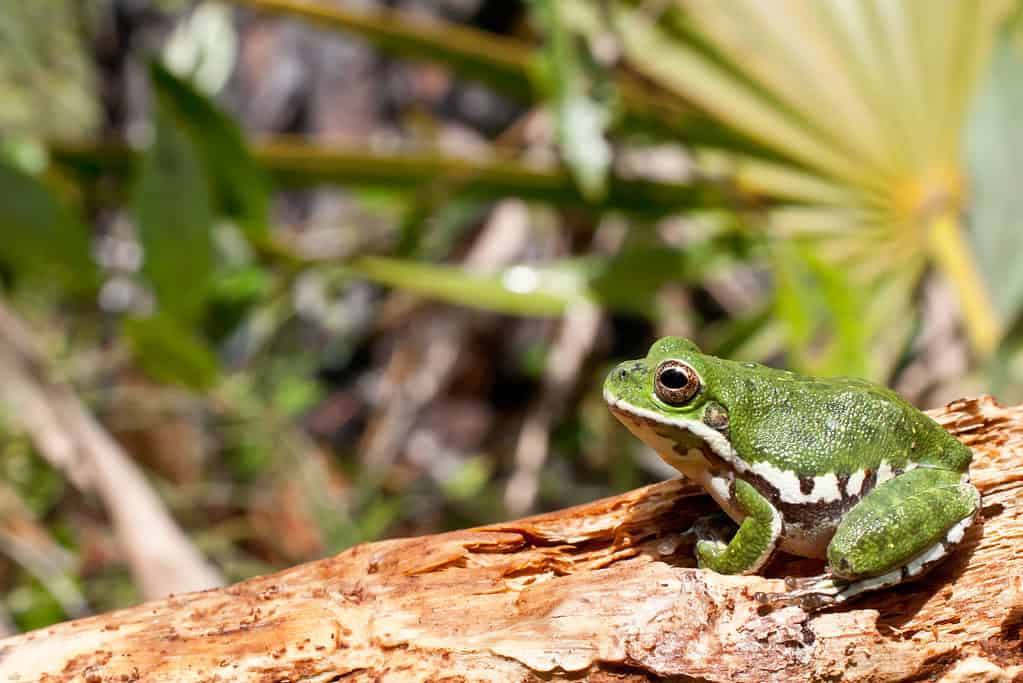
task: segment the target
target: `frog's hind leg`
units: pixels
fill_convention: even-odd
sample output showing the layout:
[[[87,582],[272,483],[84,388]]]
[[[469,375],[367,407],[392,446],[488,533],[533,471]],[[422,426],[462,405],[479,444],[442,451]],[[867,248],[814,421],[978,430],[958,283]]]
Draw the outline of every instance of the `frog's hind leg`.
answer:
[[[980,508],[980,493],[957,472],[923,466],[900,475],[875,488],[849,512],[840,524],[828,548],[830,575],[787,581],[790,591],[783,594],[757,596],[761,601],[770,604],[800,604],[806,609],[815,609],[848,600],[864,592],[885,588],[919,577],[942,560],[960,543]]]

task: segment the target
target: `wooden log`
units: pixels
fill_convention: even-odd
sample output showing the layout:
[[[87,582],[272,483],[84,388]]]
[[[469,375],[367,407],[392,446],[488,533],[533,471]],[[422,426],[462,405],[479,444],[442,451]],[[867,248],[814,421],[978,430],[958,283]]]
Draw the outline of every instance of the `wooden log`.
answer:
[[[224,588],[185,595],[51,627],[0,641],[0,681],[442,681],[642,681],[654,679],[729,681],[1023,680],[1023,406],[1003,408],[984,398],[959,401],[931,414],[976,451],[972,478],[985,496],[982,514],[955,555],[919,582],[872,594],[841,608],[811,615],[794,606],[766,612],[751,599],[755,591],[782,591],[781,576],[819,572],[820,562],[779,557],[764,576],[728,577],[692,568],[691,550],[678,535],[694,517],[714,507],[707,497],[682,480],[669,481],[575,508],[477,529],[361,545],[336,556]]]

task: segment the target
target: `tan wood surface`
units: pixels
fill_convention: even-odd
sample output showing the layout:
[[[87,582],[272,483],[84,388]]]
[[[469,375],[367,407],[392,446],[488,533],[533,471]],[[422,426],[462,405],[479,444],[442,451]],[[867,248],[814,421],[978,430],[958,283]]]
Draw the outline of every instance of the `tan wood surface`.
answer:
[[[1023,680],[1023,406],[1003,408],[986,398],[960,401],[931,414],[976,451],[972,478],[985,497],[981,517],[954,556],[919,582],[874,594],[839,609],[808,615],[796,606],[765,612],[751,598],[756,591],[782,591],[781,576],[820,572],[820,562],[781,556],[772,563],[765,578],[722,576],[692,568],[691,551],[677,533],[714,504],[691,485],[677,479],[554,513],[476,529],[362,545],[333,557],[216,590],[185,595],[52,627],[0,641],[0,681],[420,681],[685,680],[742,681]]]

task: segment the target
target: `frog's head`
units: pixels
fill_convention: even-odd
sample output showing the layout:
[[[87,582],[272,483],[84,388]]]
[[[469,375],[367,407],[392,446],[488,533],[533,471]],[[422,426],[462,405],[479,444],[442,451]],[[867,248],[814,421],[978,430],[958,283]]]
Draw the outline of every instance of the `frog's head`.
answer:
[[[604,384],[604,398],[617,418],[638,437],[660,453],[663,458],[674,465],[678,456],[699,445],[708,445],[720,454],[729,449],[727,411],[716,398],[713,391],[714,359],[705,355],[689,340],[678,337],[665,337],[655,343],[644,358],[621,363],[610,372]]]

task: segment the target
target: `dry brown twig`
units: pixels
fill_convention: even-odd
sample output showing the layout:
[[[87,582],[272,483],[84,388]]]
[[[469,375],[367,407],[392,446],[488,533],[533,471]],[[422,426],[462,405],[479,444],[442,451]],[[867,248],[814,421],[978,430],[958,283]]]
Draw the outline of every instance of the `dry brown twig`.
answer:
[[[0,641],[0,681],[234,681],[374,681],[471,680],[504,681],[691,679],[721,681],[895,680],[1008,681],[1023,675],[1023,459],[1023,405],[1005,409],[986,398],[960,401],[931,414],[976,451],[973,480],[986,497],[981,518],[955,555],[920,582],[868,596],[844,609],[808,615],[796,606],[762,613],[752,597],[755,592],[781,590],[779,576],[820,570],[815,562],[782,557],[770,569],[769,578],[724,576],[691,568],[688,550],[678,543],[678,530],[708,508],[708,499],[682,480],[668,481],[605,500],[533,518],[445,534],[362,545],[336,556],[223,589],[181,596]]]
[[[108,513],[120,547],[144,596],[149,599],[175,593],[224,585],[218,571],[208,564],[174,521],[135,463],[89,413],[69,386],[53,377],[34,334],[10,309],[0,302],[0,401],[4,416],[28,434],[39,454],[59,470],[78,488],[98,495]]]

